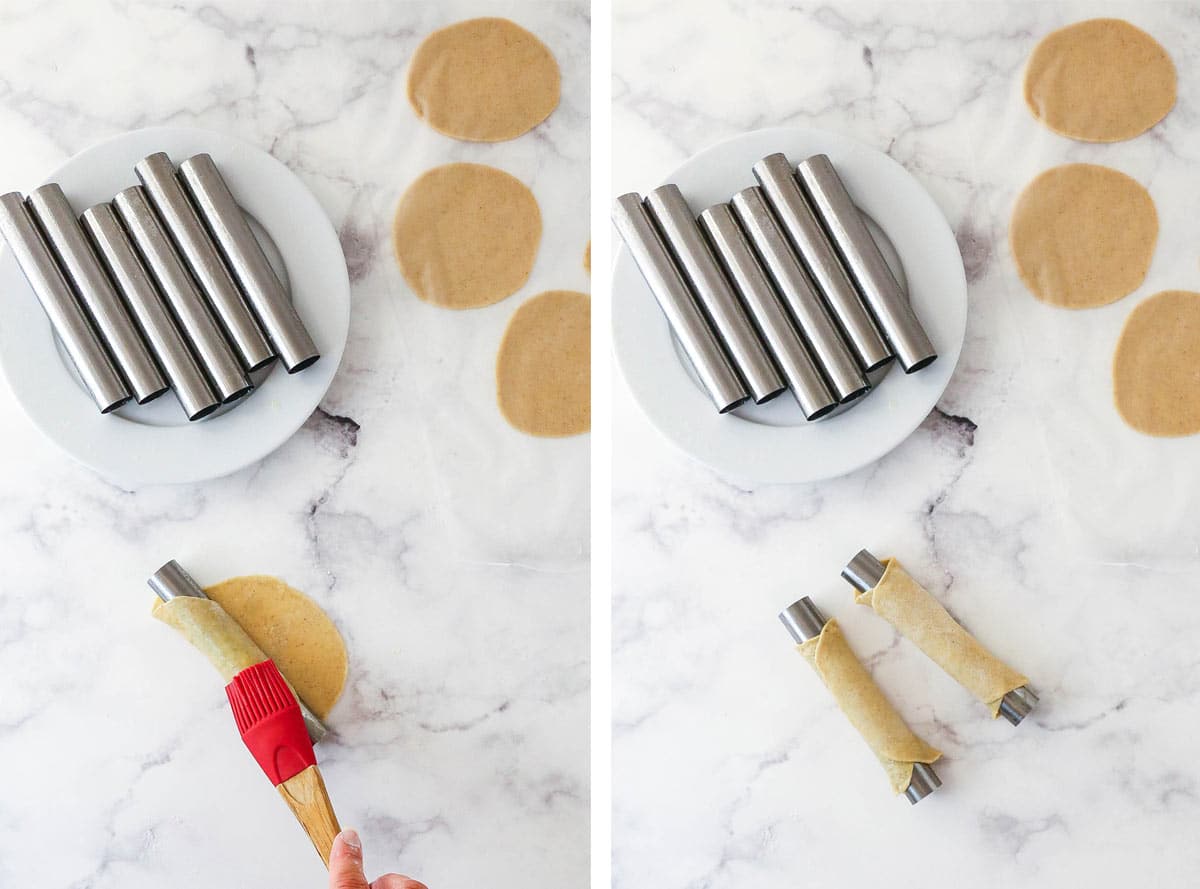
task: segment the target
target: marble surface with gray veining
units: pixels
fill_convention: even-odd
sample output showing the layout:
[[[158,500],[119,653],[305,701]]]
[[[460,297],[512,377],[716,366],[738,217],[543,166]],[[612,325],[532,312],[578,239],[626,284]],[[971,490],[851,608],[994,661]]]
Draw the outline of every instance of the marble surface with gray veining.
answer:
[[[274,573],[315,597],[339,625],[350,653],[350,678],[318,755],[339,816],[363,834],[368,872],[403,871],[436,886],[527,887],[585,885],[588,869],[588,436],[553,441],[528,438],[505,425],[495,405],[493,363],[504,325],[522,300],[546,288],[590,289],[581,261],[587,238],[589,11],[587,2],[221,2],[210,3],[8,0],[0,5],[0,165],[4,190],[30,190],[68,157],[97,140],[151,124],[193,125],[234,135],[272,152],[310,187],[339,231],[350,271],[353,307],[349,343],[339,372],[321,406],[289,442],[257,465],[207,484],[120,491],[58,452],[21,414],[7,386],[0,386],[0,554],[0,885],[101,889],[325,886],[324,870],[299,827],[240,744],[215,672],[150,615],[146,577],[167,558],[177,558],[204,583],[243,573]],[[486,309],[455,314],[420,303],[402,282],[391,253],[390,218],[404,187],[427,168],[454,159],[494,164],[527,181],[541,205],[546,227],[532,279],[518,295]],[[422,36],[459,18],[507,14],[547,42],[563,69],[563,101],[548,122],[517,141],[492,145],[457,143],[419,123],[404,98],[404,68]]]
[[[887,153],[913,173],[940,205],[957,235],[969,282],[970,310],[962,359],[938,407],[911,437],[878,463],[845,477],[813,485],[739,488],[678,452],[658,436],[616,377],[614,467],[614,874],[617,887],[1013,887],[1192,885],[1199,867],[1200,777],[1194,741],[1200,726],[1199,439],[1155,440],[1124,427],[1112,406],[1109,370],[1115,341],[1129,309],[1158,289],[1200,289],[1200,249],[1195,220],[1200,70],[1199,17],[1193,4],[696,3],[682,16],[674,3],[617,1],[614,31],[614,194],[655,187],[684,159],[714,141],[759,127],[798,123],[835,130]],[[1072,160],[1108,164],[1144,182],[1157,204],[1161,231],[1149,278],[1135,294],[1100,310],[1067,313],[1035,302],[1016,277],[1007,245],[1007,217],[1019,189],[1042,169]],[[1126,17],[1162,41],[1179,70],[1179,103],[1164,122],[1136,140],[1109,145],[1076,144],[1037,125],[1021,99],[1022,66],[1040,36],[1061,25],[1100,14]],[[854,604],[839,567],[861,547],[897,556],[982,640],[1028,675],[1043,704],[1021,727],[989,719],[984,709],[869,610]],[[841,622],[852,646],[915,729],[944,752],[941,790],[915,808],[890,795],[882,772],[791,644],[775,613],[805,593]]]

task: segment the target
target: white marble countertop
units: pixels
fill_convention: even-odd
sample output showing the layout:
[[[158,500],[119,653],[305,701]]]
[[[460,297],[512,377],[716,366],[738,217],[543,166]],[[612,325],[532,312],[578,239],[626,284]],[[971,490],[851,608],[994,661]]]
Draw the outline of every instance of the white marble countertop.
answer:
[[[101,889],[325,886],[323,871],[306,838],[241,746],[215,673],[149,614],[148,574],[175,556],[204,583],[243,573],[275,573],[316,598],[337,622],[348,643],[352,674],[318,755],[340,818],[363,833],[369,873],[402,870],[434,886],[528,887],[532,867],[541,886],[581,886],[588,872],[588,436],[556,441],[527,438],[506,425],[495,406],[493,364],[503,327],[521,300],[547,288],[590,289],[580,258],[589,235],[586,209],[589,11],[587,2],[415,3],[138,2],[115,4],[13,0],[0,9],[0,162],[4,190],[29,190],[62,160],[98,139],[147,124],[191,124],[236,135],[272,151],[312,189],[340,232],[352,279],[353,314],[346,358],[321,408],[289,443],[258,465],[212,483],[124,492],[60,455],[21,415],[7,387],[0,385],[0,538],[5,566],[0,591],[0,885]],[[390,217],[402,189],[426,168],[452,159],[496,164],[531,184],[547,223],[533,278],[520,294],[485,310],[455,314],[422,304],[404,286],[390,252]],[[460,144],[416,121],[404,97],[404,67],[421,37],[440,25],[482,14],[510,15],[553,49],[563,71],[563,102],[548,122],[523,139],[496,145]]]
[[[955,229],[969,278],[970,314],[962,360],[938,408],[909,440],[877,464],[844,478],[806,486],[734,487],[666,444],[641,414],[618,375],[614,383],[614,883],[620,887],[1012,887],[1190,885],[1197,871],[1200,780],[1193,740],[1200,729],[1199,602],[1193,591],[1198,545],[1200,439],[1153,440],[1125,428],[1112,407],[1108,368],[1121,323],[1137,301],[1163,288],[1200,289],[1195,211],[1200,59],[1192,4],[696,3],[680,16],[674,3],[618,0],[614,28],[614,194],[654,187],[682,160],[714,141],[752,128],[793,123],[829,128],[888,152],[928,187]],[[1007,218],[1015,193],[1042,168],[1073,160],[1110,164],[1146,183],[1158,206],[1162,234],[1148,281],[1133,295],[1105,309],[1073,314],[1037,304],[1016,278],[1007,247]],[[1056,26],[1097,15],[1125,16],[1164,43],[1180,71],[1179,104],[1161,126],[1129,143],[1084,146],[1053,135],[1033,121],[1019,94],[1023,63],[1039,37]],[[978,636],[1029,676],[1043,706],[1019,729],[996,720],[867,609],[855,605],[838,569],[862,546],[900,557]],[[850,642],[919,733],[944,751],[942,790],[916,807],[890,796],[882,773],[782,630],[775,613],[805,593],[843,624]]]

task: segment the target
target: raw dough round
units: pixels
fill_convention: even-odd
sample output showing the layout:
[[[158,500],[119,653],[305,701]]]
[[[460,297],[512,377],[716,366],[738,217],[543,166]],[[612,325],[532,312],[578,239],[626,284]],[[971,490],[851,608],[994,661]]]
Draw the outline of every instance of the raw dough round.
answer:
[[[458,23],[431,33],[416,50],[408,72],[407,91],[411,107],[436,130],[451,137],[471,141],[494,142],[516,138],[546,119],[558,104],[560,93],[560,70],[550,50],[531,33],[504,18],[478,18]]]
[[[232,578],[205,589],[205,593],[222,607],[276,664],[300,697],[319,718],[324,719],[338,699],[346,681],[348,665],[346,648],[337,628],[314,601],[278,578],[262,575]]]
[[[1184,436],[1200,432],[1200,293],[1185,291],[1163,291],[1141,302],[1127,318],[1114,355],[1113,368],[1114,401],[1121,416],[1134,429],[1153,436]]]
[[[511,425],[529,434],[546,437],[562,437],[587,432],[590,428],[590,296],[574,291],[548,291],[531,298],[514,313],[503,338],[497,360],[497,397],[501,411]]]
[[[1157,213],[1150,195],[1139,183],[1118,171],[1098,165],[1072,164],[1048,169],[1027,186],[1015,205],[1010,228],[1011,249],[1022,280],[1040,301],[1072,309],[1093,307],[1111,303],[1136,289],[1143,282],[1152,257],[1158,233]]]
[[[1156,125],[1172,109],[1176,98],[1176,70],[1168,54],[1153,37],[1129,23],[1120,19],[1102,18],[1080,22],[1055,31],[1045,37],[1033,51],[1026,70],[1024,85],[1025,100],[1035,116],[1058,134],[1089,142],[1112,142],[1132,138]]]
[[[421,299],[447,308],[464,309],[491,305],[519,290],[528,279],[538,250],[542,226],[537,200],[523,183],[499,169],[479,164],[455,163],[428,170],[407,189],[398,206],[393,227],[395,252],[404,277]]]

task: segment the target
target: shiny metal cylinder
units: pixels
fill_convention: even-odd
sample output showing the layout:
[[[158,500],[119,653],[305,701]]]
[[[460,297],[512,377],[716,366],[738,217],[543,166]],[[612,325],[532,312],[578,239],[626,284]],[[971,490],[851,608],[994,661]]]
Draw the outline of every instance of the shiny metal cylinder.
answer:
[[[147,403],[167,391],[167,383],[116,288],[104,269],[85,235],[67,198],[58,183],[51,183],[40,187],[30,194],[26,201],[32,215],[81,303],[92,320],[116,365],[138,403]]]
[[[801,644],[820,635],[827,621],[809,597],[805,596],[789,605],[778,617],[797,644]]]
[[[179,166],[179,176],[207,229],[214,239],[254,313],[288,373],[295,373],[315,363],[321,357],[282,283],[277,276],[226,183],[209,155],[200,154],[186,160]]]
[[[760,160],[752,169],[785,233],[803,260],[806,268],[824,298],[857,360],[868,373],[887,364],[893,356],[841,262],[831,241],[804,195],[785,155],[777,153]]]
[[[167,562],[149,578],[148,584],[161,601],[167,601],[178,597],[207,598],[203,590],[185,570],[180,566],[178,562],[172,559]]]
[[[762,403],[781,393],[785,387],[784,382],[734,291],[701,232],[694,215],[676,184],[668,184],[655,189],[645,199],[646,206],[663,239],[713,326],[739,374],[746,383],[755,402]]]
[[[174,166],[166,153],[158,152],[147,157],[135,165],[135,171],[153,207],[207,300],[244,367],[252,372],[268,365],[275,357],[246,301],[225,265],[216,245],[206,230],[195,209],[176,176]]]
[[[725,270],[741,297],[806,419],[815,420],[835,409],[838,401],[830,390],[753,252],[729,205],[721,203],[704,210],[699,217],[700,224]]]
[[[719,411],[725,413],[744,403],[750,397],[747,389],[737,374],[666,247],[639,195],[630,192],[617,198],[612,215],[614,223],[667,320],[674,335],[682,347],[703,387]]]
[[[870,232],[859,210],[850,197],[843,182],[826,155],[815,155],[802,162],[796,170],[800,183],[850,272],[855,283],[906,373],[916,372],[936,360],[937,354],[914,311],[907,295],[900,285]]]
[[[881,581],[887,567],[868,551],[864,549],[859,551],[841,571],[841,576],[859,592],[865,592],[875,587]]]
[[[911,804],[915,805],[942,785],[941,781],[932,767],[928,764],[918,762],[913,764],[913,768],[909,784],[905,791],[905,796]]]
[[[112,202],[126,230],[180,325],[184,336],[195,353],[223,403],[231,402],[248,393],[252,387],[235,355],[154,213],[142,188],[134,186],[117,193]]]
[[[21,195],[14,192],[0,196],[0,233],[7,243],[88,392],[102,413],[108,413],[130,400],[131,393],[37,227]],[[16,298],[12,293],[5,298]]]
[[[1005,694],[1000,702],[999,713],[1014,726],[1019,725],[1023,720],[1034,709],[1040,698],[1027,686],[1021,686]]]
[[[81,217],[81,222],[113,280],[118,284],[133,315],[189,420],[196,420],[208,415],[221,404],[181,334],[162,297],[136,253],[110,204],[102,203],[86,210]]]
[[[161,601],[165,602],[177,598],[184,597],[209,599],[199,584],[173,559],[166,563],[148,579],[148,584]],[[314,744],[320,741],[327,733],[327,729],[323,723],[309,708],[292,687],[302,713],[310,739]]]
[[[779,292],[791,311],[794,319],[839,403],[846,403],[868,393],[870,386],[868,381],[771,212],[760,187],[750,187],[732,197],[731,203],[741,225]]]

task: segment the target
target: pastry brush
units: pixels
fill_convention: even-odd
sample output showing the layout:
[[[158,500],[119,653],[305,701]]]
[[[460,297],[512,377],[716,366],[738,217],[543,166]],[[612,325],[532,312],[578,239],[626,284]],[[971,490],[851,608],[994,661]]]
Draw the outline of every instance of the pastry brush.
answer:
[[[242,740],[295,815],[327,867],[333,842],[340,828],[319,769],[298,701],[273,661],[266,660],[249,667],[235,675],[226,690]]]

